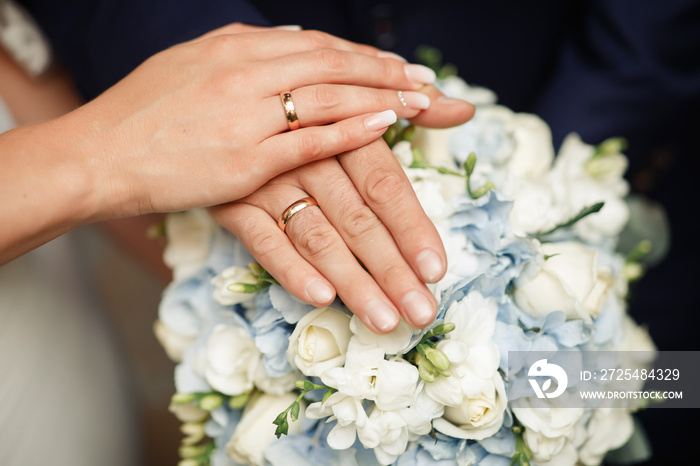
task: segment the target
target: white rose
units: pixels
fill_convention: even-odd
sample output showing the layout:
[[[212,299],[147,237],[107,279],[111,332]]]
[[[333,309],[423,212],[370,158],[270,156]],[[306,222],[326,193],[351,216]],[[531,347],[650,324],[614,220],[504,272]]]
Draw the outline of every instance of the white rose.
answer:
[[[632,434],[634,430],[634,423],[631,415],[627,410],[619,408],[599,408],[593,410],[593,414],[586,428],[587,434],[587,439],[579,451],[580,462],[586,465],[597,465],[601,464],[604,456],[610,450],[618,448],[625,444]]]
[[[226,446],[227,453],[238,462],[244,464],[260,465],[264,464],[264,451],[275,438],[276,427],[272,422],[279,414],[289,407],[296,398],[294,392],[283,395],[259,394],[253,397],[247,406],[240,421]],[[301,433],[302,429],[304,407],[303,404],[298,421],[289,422],[289,435]]]
[[[196,337],[187,336],[177,333],[158,319],[154,324],[154,332],[158,340],[164,348],[169,358],[175,362],[181,362],[185,351],[195,342]]]
[[[207,381],[212,388],[228,395],[238,395],[249,392],[253,387],[253,383],[260,361],[260,354],[253,340],[245,329],[237,326],[217,325],[212,332],[206,345],[204,375]]]
[[[496,372],[491,379],[482,379],[474,376],[473,372],[467,372],[460,377],[461,390],[463,395],[463,402],[457,406],[446,406],[443,417],[433,420],[433,425],[438,431],[455,438],[480,440],[491,436],[500,430],[503,423],[507,400],[504,383],[500,375]],[[455,368],[455,373],[460,369]]]
[[[508,171],[515,176],[533,178],[541,176],[550,170],[554,157],[554,149],[552,143],[552,135],[549,126],[540,118],[532,114],[514,113],[510,126],[515,143],[514,150],[507,165]]]
[[[543,254],[550,257],[541,264],[539,272],[532,277],[529,273],[525,280],[519,280],[516,284],[513,297],[517,305],[526,312],[536,318],[544,316],[553,311],[564,311],[568,319],[582,319],[588,321],[598,316],[612,282],[609,271],[598,267],[597,252],[576,242],[562,242],[560,243],[546,243],[542,245]]]
[[[166,235],[168,241],[164,251],[163,261],[173,270],[174,281],[180,281],[190,277],[205,264],[209,256],[211,236],[217,225],[204,209],[194,209],[188,211],[170,214],[166,216],[165,225]]]
[[[218,303],[224,306],[242,303],[254,299],[255,293],[233,292],[228,287],[236,283],[251,284],[256,284],[257,280],[253,275],[248,268],[242,267],[234,266],[225,269],[218,275],[211,279],[211,284],[214,286],[213,297]]]
[[[308,376],[321,376],[324,371],[330,368],[339,367],[344,364],[348,343],[352,334],[349,325],[351,317],[342,312],[329,307],[315,309],[303,317],[297,324],[289,339],[289,345],[286,353],[290,364]]]

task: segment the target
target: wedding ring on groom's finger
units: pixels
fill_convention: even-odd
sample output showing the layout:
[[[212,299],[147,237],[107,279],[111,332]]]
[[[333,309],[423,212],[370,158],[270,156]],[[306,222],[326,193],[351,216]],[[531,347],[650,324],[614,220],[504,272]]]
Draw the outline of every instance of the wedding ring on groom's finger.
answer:
[[[292,98],[291,91],[280,93],[281,100],[287,121],[290,130],[295,130],[299,128],[300,124],[295,108]]]
[[[294,215],[302,210],[307,207],[312,206],[318,206],[318,202],[312,197],[306,197],[295,202],[286,208],[278,220],[278,226],[284,233],[287,224]]]

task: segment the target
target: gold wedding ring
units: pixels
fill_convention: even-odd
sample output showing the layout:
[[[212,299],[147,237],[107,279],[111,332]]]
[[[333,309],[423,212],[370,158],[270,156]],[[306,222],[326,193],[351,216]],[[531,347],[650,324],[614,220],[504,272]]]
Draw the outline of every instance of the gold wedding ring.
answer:
[[[286,226],[290,219],[297,213],[307,207],[312,206],[318,206],[318,202],[312,197],[306,197],[295,202],[286,208],[278,220],[278,227],[285,233]]]
[[[292,100],[292,96],[290,91],[280,93],[281,100],[289,128],[291,130],[295,130],[299,128],[300,124],[295,108],[294,104]]]

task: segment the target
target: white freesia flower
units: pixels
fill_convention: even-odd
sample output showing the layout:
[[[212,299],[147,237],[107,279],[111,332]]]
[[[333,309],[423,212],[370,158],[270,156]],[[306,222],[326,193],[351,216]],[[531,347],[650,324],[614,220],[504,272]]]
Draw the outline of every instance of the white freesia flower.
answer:
[[[205,352],[205,367],[203,372],[207,381],[213,389],[228,395],[238,395],[249,392],[253,387],[255,378],[260,362],[260,354],[253,340],[244,328],[226,325],[217,325],[213,330],[208,340]]]
[[[531,450],[536,462],[547,462],[563,450],[569,440],[574,440],[576,433],[576,427],[584,413],[584,408],[561,407],[543,407],[539,405],[535,407],[525,405],[512,408],[513,413],[525,428],[523,439]],[[524,400],[527,404],[531,400]]]
[[[620,408],[599,408],[593,410],[593,414],[587,425],[587,439],[579,451],[579,461],[585,465],[598,465],[602,463],[603,458],[608,451],[618,448],[625,444],[632,434],[634,430],[634,423],[631,415],[627,410]]]
[[[349,326],[351,317],[342,312],[329,307],[317,309],[305,315],[297,324],[289,339],[289,346],[287,350],[287,357],[291,365],[299,370],[307,376],[321,376],[325,370],[335,367],[339,367],[344,364],[348,344],[352,333]]]
[[[237,304],[252,300],[256,295],[253,293],[235,292],[230,290],[229,286],[237,283],[250,284],[256,284],[258,279],[251,273],[249,269],[244,267],[233,266],[223,270],[220,274],[212,278],[211,282],[214,287],[213,296],[218,303],[225,306]]]
[[[289,393],[284,395],[259,394],[253,397],[247,406],[232,436],[226,445],[226,451],[232,458],[240,463],[258,466],[264,464],[264,450],[274,440],[276,427],[272,422],[280,412],[284,411],[296,398],[295,394]],[[299,420],[289,423],[288,434],[296,434],[301,432],[302,428],[303,411],[302,407]]]
[[[173,271],[174,281],[180,281],[190,277],[205,264],[210,252],[210,238],[216,226],[215,222],[204,209],[195,209],[183,212],[166,215],[165,228],[168,242],[164,251],[163,260]]]
[[[444,353],[450,361],[450,377],[438,376],[434,382],[425,384],[424,392],[436,401],[445,405],[444,417],[432,421],[436,430],[456,438],[479,440],[491,436],[499,430],[503,422],[507,399],[504,383],[498,370],[500,358],[499,350],[493,339],[497,310],[497,302],[492,298],[484,298],[479,292],[471,292],[462,301],[453,303],[446,313],[445,321],[455,323],[455,330],[449,333],[446,339],[438,343],[436,348]]]
[[[379,463],[383,465],[393,464],[399,456],[405,452],[408,442],[416,439],[422,435],[428,434],[431,429],[430,421],[421,417],[414,410],[407,408],[391,411],[384,411],[375,407],[370,414],[365,424],[357,430],[357,435],[364,447],[373,449]]]
[[[332,448],[338,450],[344,450],[349,448],[354,444],[358,428],[363,428],[367,421],[367,415],[362,404],[362,398],[349,396],[337,391],[324,402],[311,403],[306,410],[306,416],[311,419],[322,419],[331,416],[328,421],[337,420],[336,426],[329,433],[327,439],[328,445]]]
[[[195,342],[196,337],[183,335],[176,332],[158,319],[154,324],[154,332],[158,340],[165,350],[169,358],[175,362],[181,362],[185,351]]]
[[[513,297],[517,305],[526,312],[534,317],[542,317],[553,311],[559,310],[565,312],[568,319],[582,319],[588,321],[598,316],[607,294],[612,285],[609,269],[598,267],[597,252],[577,242],[562,242],[560,243],[546,243],[542,245],[543,253],[550,257],[542,263],[539,272],[533,277],[529,276],[524,280],[517,281]]]
[[[344,367],[333,368],[325,371],[321,377],[324,384],[337,389],[339,393],[352,397],[374,401],[379,408],[385,410],[394,410],[409,406],[414,399],[419,379],[418,371],[416,367],[399,358],[395,360],[385,360],[385,354],[383,348],[364,345],[354,336],[349,343]]]

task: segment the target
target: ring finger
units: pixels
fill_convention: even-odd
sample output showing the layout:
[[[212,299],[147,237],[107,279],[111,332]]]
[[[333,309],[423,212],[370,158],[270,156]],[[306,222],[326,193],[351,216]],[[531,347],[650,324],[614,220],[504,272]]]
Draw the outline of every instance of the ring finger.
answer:
[[[322,125],[346,119],[357,115],[393,109],[399,118],[413,118],[422,110],[428,109],[430,105],[430,98],[424,94],[412,91],[401,91],[344,85],[321,84],[299,88],[292,91],[293,104],[299,121],[302,127]],[[257,121],[264,121],[266,134],[276,134],[288,129],[288,124],[281,106],[280,95],[265,98]],[[276,114],[280,116],[272,119],[268,116]]]

